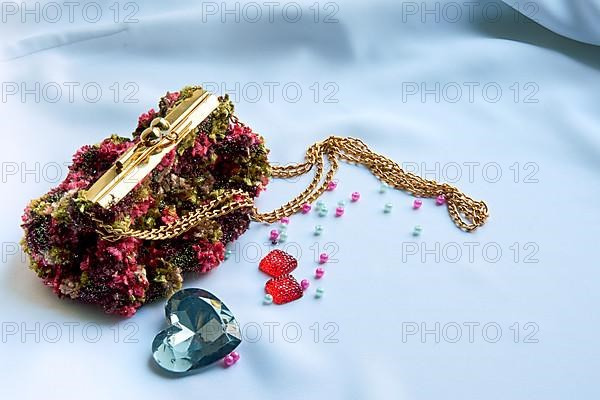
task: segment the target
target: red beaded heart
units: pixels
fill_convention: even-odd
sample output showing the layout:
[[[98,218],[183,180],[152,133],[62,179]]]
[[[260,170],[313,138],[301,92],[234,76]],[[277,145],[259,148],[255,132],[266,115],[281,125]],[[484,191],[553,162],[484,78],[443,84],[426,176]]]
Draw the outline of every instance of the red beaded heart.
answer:
[[[275,304],[284,304],[298,299],[303,296],[303,291],[301,286],[293,276],[289,275],[278,276],[267,281],[265,288],[265,292],[271,295]]]
[[[266,255],[259,263],[259,269],[264,272],[273,277],[278,277],[282,275],[288,274],[296,268],[298,264],[297,260],[289,254],[276,248]]]

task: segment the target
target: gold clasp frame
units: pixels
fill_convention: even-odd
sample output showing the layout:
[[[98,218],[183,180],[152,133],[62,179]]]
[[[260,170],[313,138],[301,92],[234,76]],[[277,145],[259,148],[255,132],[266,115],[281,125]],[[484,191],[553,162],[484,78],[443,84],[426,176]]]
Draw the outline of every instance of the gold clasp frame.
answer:
[[[98,204],[104,208],[109,208],[120,201],[160,163],[164,156],[172,150],[189,134],[216,109],[219,103],[218,98],[214,95],[199,88],[188,98],[184,100],[163,118],[156,118],[152,121],[150,126],[143,131],[140,137],[140,142],[125,152],[84,194],[85,199]]]

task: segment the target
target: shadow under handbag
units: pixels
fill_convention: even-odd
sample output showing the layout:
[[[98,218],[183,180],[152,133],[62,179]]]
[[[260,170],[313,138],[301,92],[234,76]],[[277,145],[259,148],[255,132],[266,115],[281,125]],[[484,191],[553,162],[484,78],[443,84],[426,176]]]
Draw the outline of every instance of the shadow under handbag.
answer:
[[[363,165],[386,184],[419,197],[435,197],[446,203],[450,216],[459,228],[470,232],[486,222],[488,211],[485,202],[473,200],[452,186],[424,179],[405,171],[394,161],[373,152],[359,139],[332,136],[309,147],[304,162],[283,166],[270,166],[263,138],[237,119],[229,96],[217,97],[198,87],[186,87],[179,92],[168,93],[160,99],[158,112],[153,109],[141,115],[132,139],[112,135],[98,144],[84,146],[76,152],[66,178],[61,184],[26,207],[22,226],[25,232],[22,245],[30,260],[30,266],[58,296],[100,305],[106,312],[130,316],[145,303],[171,294],[180,288],[185,274],[191,272],[206,273],[224,261],[225,246],[245,232],[251,221],[272,223],[299,211],[316,200],[332,182],[340,160]],[[254,199],[267,185],[269,178],[288,178],[308,173],[312,168],[316,171],[313,180],[303,192],[280,208],[261,214],[254,205]]]

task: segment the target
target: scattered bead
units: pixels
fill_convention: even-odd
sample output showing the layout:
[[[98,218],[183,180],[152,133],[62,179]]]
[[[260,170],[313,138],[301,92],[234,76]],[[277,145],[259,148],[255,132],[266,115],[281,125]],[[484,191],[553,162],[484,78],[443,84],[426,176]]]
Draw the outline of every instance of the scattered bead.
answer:
[[[285,224],[280,224],[280,225],[279,229],[280,233],[286,231],[288,226]]]
[[[324,204],[319,210],[319,215],[320,217],[324,217],[328,214],[328,210],[326,206]]]
[[[276,241],[279,237],[279,231],[274,229],[270,231],[270,235],[269,237],[271,241]]]
[[[309,288],[310,284],[310,283],[308,279],[303,279],[300,284],[303,291],[305,291]]]
[[[337,185],[337,182],[333,181],[329,181],[331,182],[328,182],[327,189],[328,191],[332,191],[336,189]]]
[[[310,204],[306,203],[304,205],[303,203],[301,210],[303,214],[306,214],[310,212],[311,208],[312,208]]]
[[[223,358],[223,362],[225,367],[229,367],[233,365],[235,362],[232,356],[230,355],[228,355]]]
[[[324,208],[324,202],[320,200],[318,200],[315,205],[316,206],[316,210],[319,211],[323,206]]]
[[[325,272],[323,268],[319,267],[315,270],[315,278],[317,279],[321,279],[323,276]]]
[[[224,255],[224,259],[226,260],[232,255],[232,251],[230,250],[226,250]]]
[[[233,358],[234,362],[237,362],[240,358],[240,356],[238,352],[234,351],[231,354],[230,352],[230,356]]]
[[[416,225],[414,228],[413,232],[413,236],[420,236],[420,233],[421,235],[423,229],[420,225]]]
[[[317,288],[316,291],[315,296],[316,298],[320,298],[322,297],[324,293],[324,289],[320,288]]]
[[[315,237],[316,236],[320,236],[323,232],[324,229],[322,225],[316,225],[314,232]]]
[[[337,207],[335,213],[336,217],[341,217],[344,213],[344,208],[342,207]]]
[[[329,261],[329,256],[325,253],[321,253],[319,257],[319,261],[322,265],[323,264]]]
[[[387,183],[383,183],[380,185],[379,192],[380,193],[385,193],[387,190],[389,186],[389,185],[385,184]]]
[[[391,212],[393,207],[392,203],[386,203],[384,207],[384,213],[389,213]]]
[[[352,202],[357,202],[360,198],[360,193],[358,192],[354,192],[351,194],[351,198]]]
[[[422,200],[416,199],[415,199],[413,203],[413,209],[417,209],[421,208],[422,204]]]
[[[444,195],[438,195],[436,198],[436,205],[440,206],[444,204],[445,204],[446,200]]]
[[[285,242],[287,239],[287,233],[285,232],[281,232],[279,235],[278,241],[281,242]]]
[[[289,224],[290,220],[289,217],[283,217],[280,219],[280,223],[283,224]]]
[[[273,296],[270,294],[265,294],[263,303],[267,305],[272,304],[273,300]]]

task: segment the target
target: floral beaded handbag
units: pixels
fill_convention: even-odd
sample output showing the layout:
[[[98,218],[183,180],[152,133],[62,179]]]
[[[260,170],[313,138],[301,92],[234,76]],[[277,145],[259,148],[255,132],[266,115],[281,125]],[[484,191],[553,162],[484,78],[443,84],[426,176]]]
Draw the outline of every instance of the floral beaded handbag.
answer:
[[[333,180],[340,160],[364,165],[386,184],[419,197],[436,197],[446,203],[450,216],[459,228],[469,232],[484,224],[489,214],[485,202],[473,200],[452,186],[427,180],[406,172],[396,162],[373,152],[359,139],[332,136],[309,147],[304,162],[285,166],[269,165],[263,138],[237,119],[229,96],[217,97],[198,87],[186,87],[179,92],[168,93],[160,99],[158,111],[152,109],[140,117],[132,139],[114,135],[95,145],[82,146],[75,154],[66,179],[58,186],[26,206],[22,226],[25,232],[22,245],[30,260],[30,266],[57,295],[100,305],[106,312],[130,316],[145,303],[171,294],[180,288],[185,274],[191,272],[205,273],[216,267],[224,259],[225,245],[235,240],[248,228],[250,221],[273,222],[297,212],[317,199]],[[259,213],[252,200],[264,189],[270,178],[285,178],[304,174],[315,168],[314,179],[302,193],[279,208],[267,213]],[[329,161],[326,173],[325,157]]]

